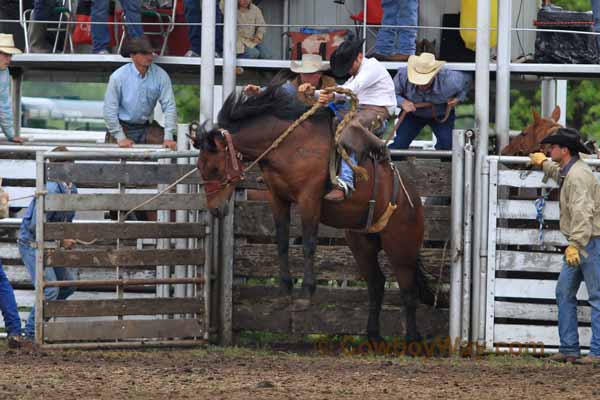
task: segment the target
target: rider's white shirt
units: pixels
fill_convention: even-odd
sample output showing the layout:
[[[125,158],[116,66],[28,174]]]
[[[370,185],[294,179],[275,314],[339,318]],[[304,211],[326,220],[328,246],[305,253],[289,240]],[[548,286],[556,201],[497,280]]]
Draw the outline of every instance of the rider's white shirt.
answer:
[[[373,58],[368,58],[364,57],[358,72],[355,76],[350,77],[342,86],[353,91],[356,95],[360,105],[367,105],[382,106],[387,108],[390,115],[394,114],[396,106],[396,97],[394,83],[390,75],[383,65],[377,60]]]

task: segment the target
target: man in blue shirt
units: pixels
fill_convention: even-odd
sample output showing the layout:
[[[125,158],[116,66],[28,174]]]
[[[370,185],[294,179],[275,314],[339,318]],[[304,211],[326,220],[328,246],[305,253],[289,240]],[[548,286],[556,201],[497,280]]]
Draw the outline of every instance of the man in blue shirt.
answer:
[[[467,73],[444,69],[445,61],[436,61],[434,55],[430,53],[423,53],[419,56],[410,56],[407,67],[399,68],[394,79],[397,104],[404,112],[408,113],[397,131],[396,136],[391,148],[406,149],[419,133],[426,125],[430,126],[437,139],[435,149],[440,150],[450,150],[452,145],[452,132],[454,128],[455,116],[454,107],[466,100],[472,81],[471,76]],[[414,104],[423,102],[434,103],[434,109],[429,108],[417,109]],[[441,122],[446,112],[447,106],[452,108],[446,120]]]
[[[36,199],[34,198],[28,207],[23,218],[18,234],[18,246],[21,257],[30,275],[32,283],[35,288],[36,278],[36,250],[34,246],[36,239]],[[47,281],[55,281],[60,280],[69,281],[77,279],[72,269],[61,267],[44,268],[44,279]],[[48,287],[44,289],[44,296],[45,300],[64,300],[74,293],[75,289],[71,287]],[[77,188],[73,184],[65,182],[55,182],[51,181],[47,183],[47,190],[48,194],[66,194],[77,193]],[[46,213],[46,222],[72,222],[75,215],[71,210],[67,212],[50,212]],[[35,308],[32,308],[25,326],[25,335],[27,339],[33,341],[35,334]],[[61,244],[63,248],[69,249],[74,246],[75,241],[70,239],[64,239]],[[60,146],[53,151],[66,151],[66,147]]]
[[[148,143],[153,130],[162,129],[157,123],[149,123],[156,104],[160,103],[165,119],[163,146],[176,150],[176,143],[173,138],[176,128],[176,104],[170,78],[162,68],[153,64],[153,49],[146,37],[130,40],[126,47],[132,62],[117,69],[110,77],[104,100],[104,117],[110,137],[118,143],[120,147],[132,147],[134,143],[142,144]]]
[[[24,139],[14,135],[13,115],[10,92],[10,76],[8,67],[11,61],[13,54],[19,54],[22,52],[14,46],[13,36],[10,34],[0,34],[0,127],[7,139],[12,142],[22,143]]]

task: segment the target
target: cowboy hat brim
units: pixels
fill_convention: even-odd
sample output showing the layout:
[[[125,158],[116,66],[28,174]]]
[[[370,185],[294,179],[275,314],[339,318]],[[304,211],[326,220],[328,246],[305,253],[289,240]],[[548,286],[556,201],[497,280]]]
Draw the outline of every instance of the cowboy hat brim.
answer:
[[[304,63],[301,61],[291,61],[290,66],[290,70],[295,73],[303,73],[307,74],[319,72],[324,71],[328,69],[327,65],[322,63],[319,67],[315,64],[309,63],[311,64]]]
[[[330,65],[331,73],[337,77],[343,77],[347,76],[351,68],[358,55],[362,50],[364,39],[352,41],[348,40],[342,43],[334,52],[331,56]]]
[[[562,147],[566,147],[574,151],[581,153],[587,154],[591,154],[591,151],[579,140],[572,138],[566,136],[560,133],[556,133],[545,138],[539,144],[548,144],[552,145],[554,144],[558,145]]]
[[[410,56],[408,60],[407,69],[408,81],[413,84],[418,85],[427,85],[438,73],[445,64],[445,61],[435,61],[435,65],[433,69],[426,73],[421,73],[417,72],[416,68],[416,64],[418,60],[418,56]]]
[[[19,49],[15,47],[0,47],[0,53],[3,53],[11,55],[20,54],[22,54],[22,51]]]

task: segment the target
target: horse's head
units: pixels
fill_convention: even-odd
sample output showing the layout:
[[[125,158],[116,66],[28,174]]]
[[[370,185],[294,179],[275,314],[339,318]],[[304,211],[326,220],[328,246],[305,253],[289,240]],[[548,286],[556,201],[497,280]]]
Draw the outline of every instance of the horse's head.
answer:
[[[541,151],[547,154],[547,145],[539,145],[542,140],[556,131],[561,126],[557,121],[559,120],[561,111],[559,106],[556,106],[550,117],[542,117],[533,109],[533,122],[522,131],[520,135],[513,138],[510,142],[501,152],[502,155],[518,156],[516,155],[526,156],[531,153]]]
[[[204,188],[207,199],[207,207],[210,209],[220,209],[231,196],[234,190],[236,183],[242,178],[243,167],[238,155],[235,150],[229,132],[219,129],[206,130],[204,126],[198,128],[196,136],[192,136],[191,139],[194,147],[200,150],[197,166],[204,181]]]

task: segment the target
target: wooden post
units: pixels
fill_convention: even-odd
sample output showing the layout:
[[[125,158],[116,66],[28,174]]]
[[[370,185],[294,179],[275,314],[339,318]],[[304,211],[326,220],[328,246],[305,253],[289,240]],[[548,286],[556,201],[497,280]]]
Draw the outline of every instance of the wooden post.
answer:
[[[219,287],[220,297],[219,302],[220,324],[219,328],[221,345],[230,345],[232,340],[232,295],[233,273],[234,241],[234,207],[235,201],[233,195],[227,204],[227,213],[221,220],[220,236],[221,246],[221,263],[219,271]]]

